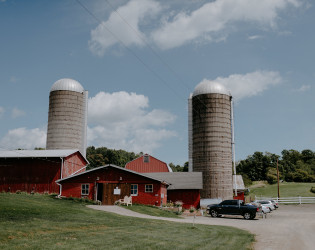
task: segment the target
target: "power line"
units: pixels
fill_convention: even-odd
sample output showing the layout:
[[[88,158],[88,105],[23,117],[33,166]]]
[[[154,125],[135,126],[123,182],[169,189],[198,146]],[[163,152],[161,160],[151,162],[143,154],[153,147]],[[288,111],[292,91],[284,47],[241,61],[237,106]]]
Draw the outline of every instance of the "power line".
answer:
[[[139,62],[153,74],[166,86],[173,91],[178,98],[182,100],[182,98],[173,87],[169,85],[167,81],[163,78],[137,55],[131,48],[127,46],[125,42],[122,40],[113,32],[106,26],[104,22],[103,22],[93,13],[83,4],[78,0],[75,1],[90,15],[101,25],[117,40],[122,44],[124,48],[128,50]]]
[[[122,44],[124,48],[128,50],[132,55],[152,73],[167,87],[173,91],[180,100],[184,99],[182,98],[172,86],[166,82],[161,76],[146,63],[130,48],[113,32],[106,26],[104,22],[103,22],[79,0],[75,1],[90,15],[101,25],[117,40]],[[180,83],[184,86],[190,91],[189,87],[185,84],[184,83],[183,79],[172,68],[156,51],[139,33],[117,10],[115,10],[113,6],[106,0],[107,3],[111,8],[123,21],[146,45],[157,58],[177,77]],[[200,102],[202,105],[206,107],[206,105],[197,95],[196,97]],[[193,110],[195,110],[198,114],[200,110],[196,110],[193,106]],[[185,103],[186,103],[188,98],[184,97]]]

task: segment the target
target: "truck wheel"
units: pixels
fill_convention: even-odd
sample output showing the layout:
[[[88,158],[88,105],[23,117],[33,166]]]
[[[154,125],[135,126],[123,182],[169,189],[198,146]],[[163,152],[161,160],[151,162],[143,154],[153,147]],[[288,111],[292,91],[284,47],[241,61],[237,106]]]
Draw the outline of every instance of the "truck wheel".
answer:
[[[244,219],[248,220],[253,218],[252,217],[252,216],[250,212],[245,212],[243,215]]]
[[[218,215],[217,211],[213,210],[210,211],[211,217],[218,217]]]

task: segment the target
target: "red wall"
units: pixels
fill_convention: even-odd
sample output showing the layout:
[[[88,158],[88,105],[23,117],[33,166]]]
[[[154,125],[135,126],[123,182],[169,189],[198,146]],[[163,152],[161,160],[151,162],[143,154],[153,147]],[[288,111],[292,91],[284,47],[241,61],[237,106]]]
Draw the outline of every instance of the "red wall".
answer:
[[[200,194],[199,190],[168,190],[168,200],[174,202],[178,201],[182,201],[183,203],[183,208],[188,209],[192,206],[196,208],[199,208],[200,206]]]
[[[132,196],[133,203],[136,203],[150,205],[160,205],[161,203],[161,192],[165,195],[162,201],[165,204],[167,200],[166,191],[166,187],[161,183],[145,177],[132,173],[112,167],[101,168],[101,169],[86,173],[60,182],[62,185],[62,196],[70,197],[74,197],[81,198],[81,184],[90,184],[90,188],[88,198],[94,200],[95,193],[94,189],[96,183],[121,183],[138,184],[138,196]],[[145,193],[145,184],[153,184],[153,193]]]
[[[65,158],[64,159],[64,163],[62,178],[65,178],[72,174],[76,172],[78,173],[86,171],[85,170],[85,168],[83,168],[87,163],[86,161],[79,152],[77,152]]]
[[[166,163],[159,160],[149,155],[149,162],[144,162],[143,160],[144,156],[142,156],[126,164],[125,168],[131,170],[141,173],[163,172],[169,172],[169,170]]]
[[[19,190],[26,192],[37,192],[42,193],[46,192],[51,193],[59,193],[59,186],[54,182],[60,178],[60,172],[61,160],[58,158],[52,158],[48,161],[39,159],[23,158],[9,158],[5,159],[1,158],[0,161],[0,191],[11,192],[15,192]]]
[[[234,196],[235,195],[233,191],[233,198],[233,199],[237,200],[241,200],[245,201],[245,198],[244,191],[237,191],[237,196]]]
[[[0,158],[0,191],[9,192],[24,191],[22,192],[55,193],[59,193],[59,186],[54,182],[61,178],[61,159],[59,158]],[[87,164],[85,160],[78,152],[69,156],[64,159],[63,176],[67,176],[80,169],[82,169]]]
[[[153,184],[153,192],[151,193],[146,193],[145,190],[145,184],[141,184],[138,184],[138,195],[136,196],[132,196],[133,203],[143,204],[148,205],[154,205],[161,206],[161,200],[163,204],[166,204],[167,200],[166,188],[163,184],[155,182],[155,183],[152,182],[150,183],[151,182],[147,183],[146,184]],[[161,197],[161,194],[164,194],[164,198]]]

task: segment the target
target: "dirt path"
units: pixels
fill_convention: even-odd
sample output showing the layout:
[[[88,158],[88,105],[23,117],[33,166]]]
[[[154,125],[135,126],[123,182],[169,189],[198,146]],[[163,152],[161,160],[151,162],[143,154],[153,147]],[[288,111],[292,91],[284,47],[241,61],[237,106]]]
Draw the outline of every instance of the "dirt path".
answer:
[[[231,216],[227,216],[223,218],[212,218],[208,216],[198,217],[194,220],[196,224],[218,225],[231,226],[246,230],[256,235],[256,242],[254,246],[256,250],[263,250],[275,249],[279,250],[284,249],[312,250],[315,249],[315,205],[282,205],[278,210],[274,211],[264,219],[260,218],[253,220],[246,221],[241,217]],[[179,219],[165,218],[140,214],[118,206],[93,206],[88,206],[88,207],[99,210],[115,213],[122,215],[143,218],[163,220],[186,223],[193,223],[193,217],[186,217],[183,219]]]

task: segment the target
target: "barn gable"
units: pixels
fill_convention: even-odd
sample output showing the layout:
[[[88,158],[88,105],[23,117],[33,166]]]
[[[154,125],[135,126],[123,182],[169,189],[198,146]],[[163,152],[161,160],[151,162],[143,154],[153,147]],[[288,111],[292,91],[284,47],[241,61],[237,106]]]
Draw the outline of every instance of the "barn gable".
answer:
[[[171,168],[164,162],[159,160],[156,158],[148,154],[146,154],[134,160],[127,163],[125,167],[127,169],[135,171],[141,173],[163,172],[172,172]]]
[[[55,181],[62,186],[62,196],[71,197],[85,197],[94,200],[99,200],[105,205],[113,205],[115,201],[131,195],[134,203],[153,205],[159,205],[162,203],[166,203],[166,189],[169,184],[162,180],[113,165],[107,165],[96,168]]]

